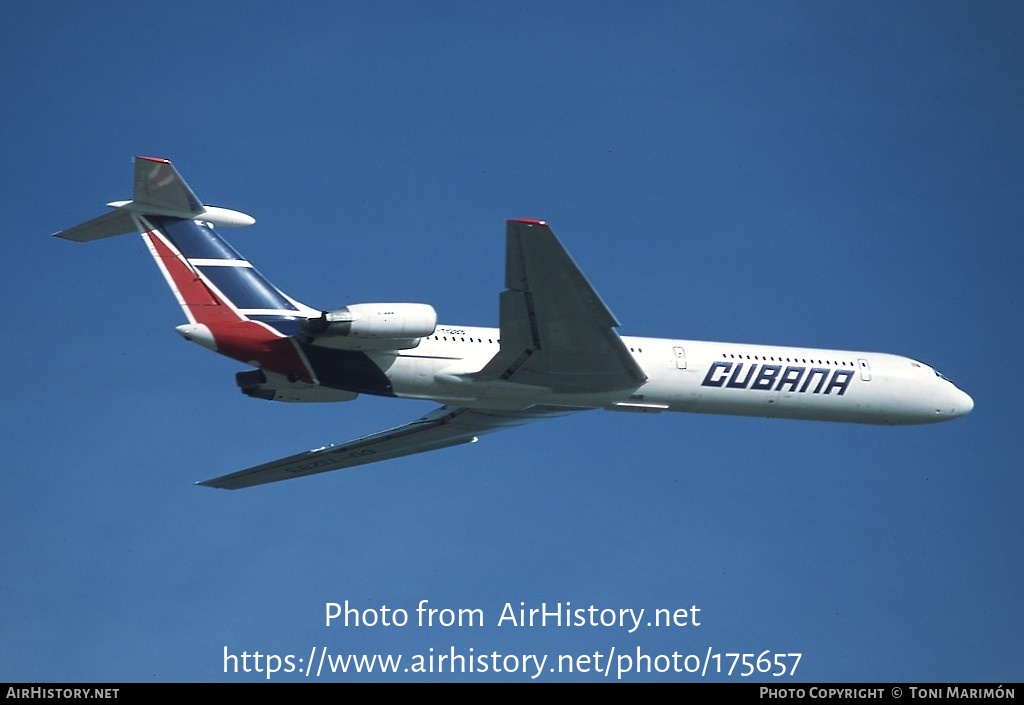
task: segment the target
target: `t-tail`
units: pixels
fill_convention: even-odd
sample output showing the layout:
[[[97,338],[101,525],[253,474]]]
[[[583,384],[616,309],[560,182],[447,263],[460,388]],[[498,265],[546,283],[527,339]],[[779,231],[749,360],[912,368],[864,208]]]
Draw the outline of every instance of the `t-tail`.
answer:
[[[188,340],[259,369],[238,374],[238,385],[250,396],[287,401],[332,401],[353,399],[358,391],[380,391],[376,389],[340,389],[335,384],[322,385],[310,354],[313,333],[306,333],[332,315],[299,303],[275,287],[215,231],[215,226],[247,226],[256,222],[250,215],[201,203],[168,159],[135,157],[133,200],[108,203],[114,211],[54,234],[80,243],[136,231],[141,234],[189,322],[176,330]]]

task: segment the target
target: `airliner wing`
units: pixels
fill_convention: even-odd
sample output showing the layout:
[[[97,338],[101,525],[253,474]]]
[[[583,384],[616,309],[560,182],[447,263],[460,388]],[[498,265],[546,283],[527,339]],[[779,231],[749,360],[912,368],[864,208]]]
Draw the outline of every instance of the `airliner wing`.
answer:
[[[408,424],[341,443],[301,453],[230,474],[197,483],[204,486],[226,489],[237,489],[356,466],[476,441],[478,435],[524,424],[534,420],[571,413],[575,409],[539,405],[523,410],[501,410],[443,406]]]
[[[497,379],[549,388],[557,393],[584,393],[636,388],[647,378],[614,329],[620,325],[546,223],[532,220],[510,220],[507,224],[506,264],[506,290],[500,294],[500,351],[475,377],[481,380]]]

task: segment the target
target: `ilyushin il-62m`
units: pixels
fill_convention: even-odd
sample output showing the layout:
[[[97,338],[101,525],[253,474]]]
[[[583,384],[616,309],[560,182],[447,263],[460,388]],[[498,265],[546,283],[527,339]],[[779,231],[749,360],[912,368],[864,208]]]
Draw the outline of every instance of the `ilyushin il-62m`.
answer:
[[[243,393],[259,399],[295,402],[351,401],[361,394],[435,401],[442,406],[405,425],[277,460],[198,483],[210,487],[236,489],[365,464],[476,441],[483,434],[581,410],[596,409],[653,413],[668,411],[898,425],[938,422],[964,415],[973,408],[973,399],[927,364],[893,354],[621,336],[615,331],[619,324],[544,220],[507,220],[505,290],[499,294],[499,328],[438,324],[434,308],[420,303],[358,303],[326,311],[304,305],[276,288],[218,234],[216,227],[252,225],[253,218],[237,211],[202,204],[167,159],[136,157],[133,200],[110,203],[111,212],[55,235],[79,243],[138,230],[189,321],[176,329],[184,338],[252,367],[235,377]]]

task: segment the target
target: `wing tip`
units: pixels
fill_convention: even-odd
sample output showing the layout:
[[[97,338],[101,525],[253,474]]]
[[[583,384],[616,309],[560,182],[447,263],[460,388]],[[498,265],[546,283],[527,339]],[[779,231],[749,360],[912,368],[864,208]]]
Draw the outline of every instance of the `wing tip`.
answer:
[[[223,490],[237,489],[224,484],[222,481],[225,477],[218,477],[200,481],[193,482],[193,486],[197,486],[207,487],[215,489],[225,489]]]

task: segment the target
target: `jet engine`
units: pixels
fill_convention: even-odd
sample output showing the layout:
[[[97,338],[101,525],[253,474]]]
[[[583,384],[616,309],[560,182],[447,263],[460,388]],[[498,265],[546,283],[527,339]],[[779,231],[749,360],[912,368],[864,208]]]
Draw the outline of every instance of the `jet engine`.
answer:
[[[274,401],[297,402],[328,402],[349,401],[358,397],[357,393],[317,386],[291,380],[282,375],[260,369],[242,371],[236,374],[236,383],[244,394],[250,397]]]
[[[416,347],[421,338],[434,334],[437,322],[436,312],[431,305],[410,303],[377,303],[373,304],[355,304],[323,312],[319,317],[306,319],[299,324],[298,336],[307,342],[326,347],[350,350],[406,349]]]

